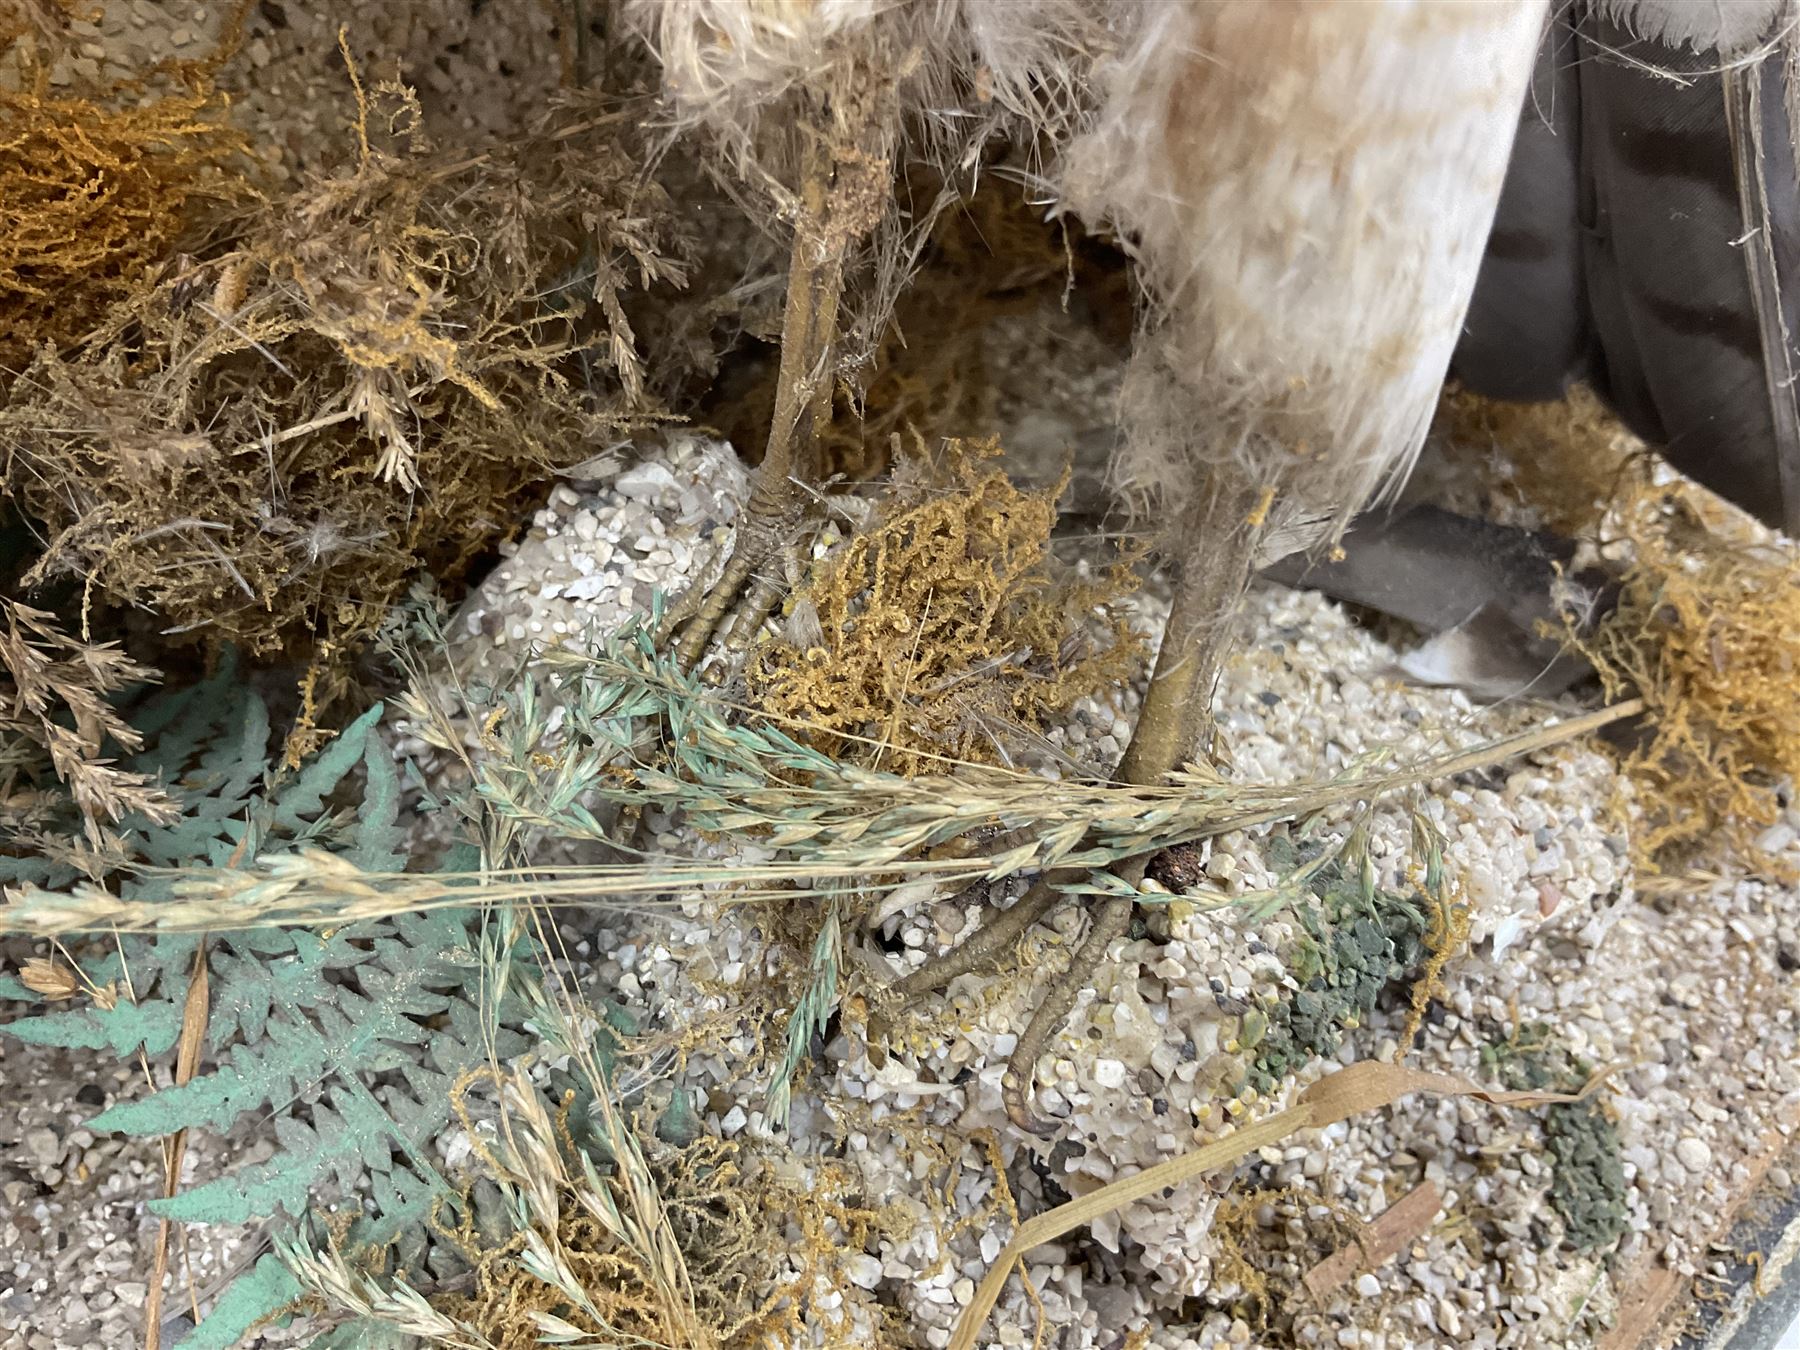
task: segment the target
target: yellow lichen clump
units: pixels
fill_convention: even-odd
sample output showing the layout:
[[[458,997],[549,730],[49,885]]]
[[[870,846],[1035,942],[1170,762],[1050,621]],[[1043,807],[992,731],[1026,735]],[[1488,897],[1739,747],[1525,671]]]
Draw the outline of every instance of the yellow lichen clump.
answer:
[[[43,59],[60,35],[54,22],[42,28],[16,21],[0,29],[0,51],[16,66],[15,87],[0,86],[0,202],[5,203],[6,228],[0,231],[0,374],[16,372],[41,344],[60,347],[83,337],[99,323],[109,305],[141,289],[150,270],[169,256],[194,224],[192,207],[199,201],[241,200],[249,189],[234,164],[246,143],[224,120],[224,102],[212,91],[207,63],[179,63],[160,71],[169,87],[156,98],[140,83],[76,92],[51,90]]]
[[[796,601],[818,620],[811,642],[775,642],[758,651],[748,670],[753,699],[771,714],[803,723],[839,752],[909,774],[941,769],[946,761],[1007,762],[1015,748],[1080,699],[1118,685],[1136,666],[1139,644],[1108,606],[1135,584],[1122,566],[1095,581],[1058,580],[1052,572],[1049,542],[1062,483],[1038,492],[1021,491],[994,462],[1000,447],[991,441],[969,446],[951,441],[937,462],[902,469],[878,520],[825,562]]]
[[[1644,735],[1624,756],[1646,818],[1637,840],[1642,862],[1653,867],[1712,843],[1743,854],[1780,812],[1780,792],[1800,774],[1800,701],[1793,693],[1800,674],[1800,560],[1793,546],[1696,484],[1657,472],[1655,461],[1583,390],[1561,405],[1514,407],[1458,396],[1448,408],[1459,440],[1483,438],[1511,462],[1516,489],[1554,528],[1591,540],[1620,576],[1619,604],[1590,634],[1570,636],[1599,672],[1610,697],[1642,696],[1651,709]]]

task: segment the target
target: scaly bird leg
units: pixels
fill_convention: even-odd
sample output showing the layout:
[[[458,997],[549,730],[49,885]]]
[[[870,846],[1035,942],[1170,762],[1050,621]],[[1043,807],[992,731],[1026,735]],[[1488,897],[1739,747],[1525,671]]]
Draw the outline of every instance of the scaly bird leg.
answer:
[[[1008,909],[992,913],[977,932],[940,958],[929,962],[893,983],[887,991],[900,998],[900,1008],[924,993],[941,988],[956,978],[1000,958],[1025,932],[1066,898],[1044,880],[1039,880]]]
[[[1118,782],[1142,787],[1157,783],[1201,747],[1210,744],[1214,726],[1212,704],[1218,677],[1231,643],[1236,612],[1249,580],[1258,528],[1252,524],[1259,495],[1236,482],[1215,482],[1199,505],[1188,536],[1193,542],[1183,556],[1155,669],[1130,742],[1114,777]],[[1010,1058],[1001,1087],[1007,1116],[1021,1129],[1045,1135],[1052,1130],[1030,1110],[1030,1087],[1037,1063],[1080,992],[1088,986],[1112,943],[1128,930],[1134,902],[1126,897],[1107,897],[1095,912],[1090,930],[1068,967],[1050,982]],[[1117,863],[1112,872],[1135,888],[1142,880],[1148,856]]]
[[[802,508],[792,478],[811,464],[813,445],[829,422],[833,389],[833,357],[846,261],[877,221],[890,173],[885,121],[852,101],[850,125],[829,136],[821,129],[807,137],[787,286],[775,404],[767,447],[740,522],[732,554],[721,577],[710,588],[692,587],[667,614],[657,637],[663,644],[686,625],[675,652],[684,668],[695,665],[715,630],[754,576],[766,574],[793,533]],[[738,631],[750,635],[778,598],[778,587],[765,575],[751,597],[753,613],[738,618]]]
[[[1008,910],[990,911],[979,929],[959,945],[890,984],[880,992],[878,1005],[870,1014],[866,1035],[872,1051],[889,1039],[895,1018],[924,995],[942,988],[957,977],[986,966],[999,964],[1027,930],[1069,897],[1050,886],[1047,879],[1039,879]]]

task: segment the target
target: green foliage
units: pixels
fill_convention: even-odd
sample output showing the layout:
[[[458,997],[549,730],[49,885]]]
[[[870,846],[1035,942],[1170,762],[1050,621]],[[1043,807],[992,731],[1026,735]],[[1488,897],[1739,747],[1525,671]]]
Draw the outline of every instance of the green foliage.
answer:
[[[262,1255],[251,1269],[232,1281],[197,1328],[181,1341],[179,1350],[230,1350],[254,1327],[269,1318],[271,1314],[293,1302],[300,1295],[300,1285],[287,1265],[275,1255]]]
[[[784,1054],[776,1069],[766,1099],[767,1118],[775,1129],[786,1125],[792,1105],[792,1079],[809,1053],[815,1038],[823,1035],[838,1004],[841,957],[841,924],[838,899],[831,899],[814,941],[805,987],[791,1013],[786,1030]]]
[[[355,1218],[336,1239],[348,1250],[389,1249],[396,1266],[441,1277],[463,1268],[460,1254],[440,1237],[464,1199],[435,1167],[435,1142],[453,1122],[453,1086],[470,1070],[525,1049],[517,996],[483,1000],[479,936],[465,911],[442,909],[320,930],[259,928],[215,933],[205,939],[209,1000],[201,1069],[191,1080],[103,1111],[91,1128],[157,1137],[186,1129],[267,1128],[279,1144],[274,1156],[150,1203],[155,1214],[178,1221],[240,1224],[275,1219],[275,1233],[293,1233],[314,1205],[336,1203]],[[145,744],[125,765],[162,785],[181,810],[170,823],[127,818],[119,829],[127,852],[114,878],[123,896],[150,904],[180,899],[179,878],[156,869],[229,866],[303,847],[336,853],[369,871],[395,871],[405,863],[399,820],[400,781],[392,754],[377,733],[380,705],[369,710],[294,774],[271,769],[271,723],[265,704],[227,661],[212,679],[151,700],[132,719]],[[86,1006],[33,1013],[0,1028],[20,1041],[107,1051],[122,1058],[166,1057],[176,1044],[201,939],[160,934],[98,943],[79,962]],[[267,1256],[232,1286],[185,1344],[223,1347],[292,1300],[299,1286],[283,1263]],[[31,875],[23,860],[5,859],[8,881]],[[18,980],[7,980],[0,997],[30,997]],[[69,883],[75,870],[64,866],[49,881]]]
[[[1322,857],[1315,848],[1309,857],[1279,838],[1272,845],[1273,860],[1283,869],[1296,869],[1304,891],[1290,909],[1308,935],[1288,957],[1300,988],[1269,1010],[1267,1027],[1261,1035],[1253,1080],[1260,1089],[1269,1089],[1315,1058],[1336,1052],[1345,1031],[1360,1025],[1371,1015],[1384,989],[1405,979],[1426,957],[1425,939],[1431,923],[1416,899],[1378,888],[1360,848],[1348,848],[1349,857]]]
[[[1586,1098],[1577,1101],[1551,1104],[1542,1109],[1541,1120],[1551,1167],[1550,1203],[1563,1222],[1564,1240],[1579,1252],[1610,1248],[1628,1229],[1627,1187],[1617,1128],[1601,1100]],[[1546,1023],[1522,1024],[1511,1039],[1483,1047],[1482,1060],[1513,1090],[1574,1092],[1586,1082],[1592,1067],[1576,1059],[1554,1040]]]

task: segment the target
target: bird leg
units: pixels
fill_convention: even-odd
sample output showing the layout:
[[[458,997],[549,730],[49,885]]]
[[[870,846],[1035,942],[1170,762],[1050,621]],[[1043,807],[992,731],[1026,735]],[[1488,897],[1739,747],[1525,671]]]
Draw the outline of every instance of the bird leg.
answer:
[[[1259,525],[1259,494],[1234,481],[1217,481],[1209,487],[1187,529],[1190,546],[1181,557],[1170,611],[1152,678],[1129,743],[1113,778],[1132,787],[1156,784],[1196,752],[1210,747],[1214,730],[1213,699],[1217,680],[1230,645],[1236,611],[1249,581]],[[1006,1114],[1020,1128],[1042,1135],[1052,1130],[1029,1109],[1030,1087],[1036,1064],[1082,989],[1087,988],[1112,943],[1128,931],[1134,903],[1129,897],[1108,896],[1099,904],[1087,935],[1068,966],[1048,984],[1010,1059],[1001,1085]],[[1142,882],[1149,855],[1117,862],[1111,871],[1135,889]],[[1220,479],[1235,480],[1228,470]]]
[[[886,991],[899,999],[901,1009],[922,994],[941,988],[958,977],[1000,958],[1018,938],[1066,898],[1045,879],[1039,879],[1008,910],[992,912],[979,930],[952,950],[894,982]]]
[[[1249,581],[1260,522],[1260,492],[1219,482],[1199,504],[1189,537],[1194,541],[1182,558],[1156,667],[1128,747],[1115,773],[1115,781],[1135,785],[1155,784],[1213,738],[1213,691],[1232,636],[1232,619]],[[1022,1129],[1045,1134],[1049,1128],[1029,1110],[1029,1083],[1037,1061],[1079,993],[1087,985],[1114,940],[1127,932],[1134,904],[1128,898],[1108,897],[1098,907],[1087,935],[1066,969],[1050,982],[1011,1057],[1002,1085],[1007,1115]],[[979,930],[954,949],[894,982],[884,993],[899,1002],[871,1021],[870,1040],[881,1041],[895,1011],[963,974],[999,959],[1030,927],[1055,909],[1065,896],[1054,885],[1067,871],[1041,877],[1011,908],[991,914]],[[1149,856],[1117,863],[1112,871],[1135,888],[1141,882]]]
[[[877,222],[891,173],[884,120],[850,99],[830,132],[818,125],[807,129],[787,285],[774,410],[766,449],[740,520],[732,553],[720,578],[710,587],[693,586],[666,615],[657,638],[664,643],[686,625],[675,652],[683,668],[692,668],[731,607],[749,586],[748,604],[731,628],[747,640],[778,601],[779,585],[767,568],[793,537],[803,505],[793,477],[812,465],[814,446],[830,419],[834,380],[833,360],[846,260]]]
[[[1183,557],[1155,669],[1129,745],[1114,775],[1115,781],[1136,785],[1155,784],[1213,738],[1212,695],[1230,639],[1233,615],[1248,583],[1258,530],[1254,523],[1261,493],[1218,485],[1201,502],[1190,538],[1195,541]],[[1133,902],[1109,896],[1098,909],[1088,935],[1067,968],[1046,989],[1009,1062],[1002,1088],[1009,1116],[1022,1128],[1044,1132],[1027,1106],[1030,1074],[1048,1041],[1111,945],[1129,926]],[[880,1041],[894,1014],[919,997],[1001,957],[1021,936],[1065,899],[1052,883],[1073,874],[1063,871],[1043,876],[1011,908],[993,913],[977,932],[952,950],[894,982],[884,993],[898,1002],[870,1023],[870,1039]],[[1142,880],[1148,857],[1122,861],[1113,871],[1135,887]]]

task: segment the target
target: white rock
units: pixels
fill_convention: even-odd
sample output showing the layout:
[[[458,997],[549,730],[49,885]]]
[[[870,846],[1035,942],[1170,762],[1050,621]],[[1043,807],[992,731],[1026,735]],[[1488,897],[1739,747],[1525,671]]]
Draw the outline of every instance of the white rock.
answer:
[[[1701,1140],[1690,1136],[1682,1138],[1677,1144],[1675,1150],[1677,1158],[1685,1169],[1693,1173],[1703,1173],[1712,1163],[1712,1155],[1710,1147]]]
[[[679,493],[679,485],[670,470],[660,462],[647,461],[621,474],[614,482],[615,490],[629,499],[645,502],[654,502],[666,494]]]
[[[875,1288],[882,1278],[882,1262],[877,1258],[861,1252],[847,1258],[844,1263],[845,1276],[851,1283],[861,1288],[871,1290]]]

